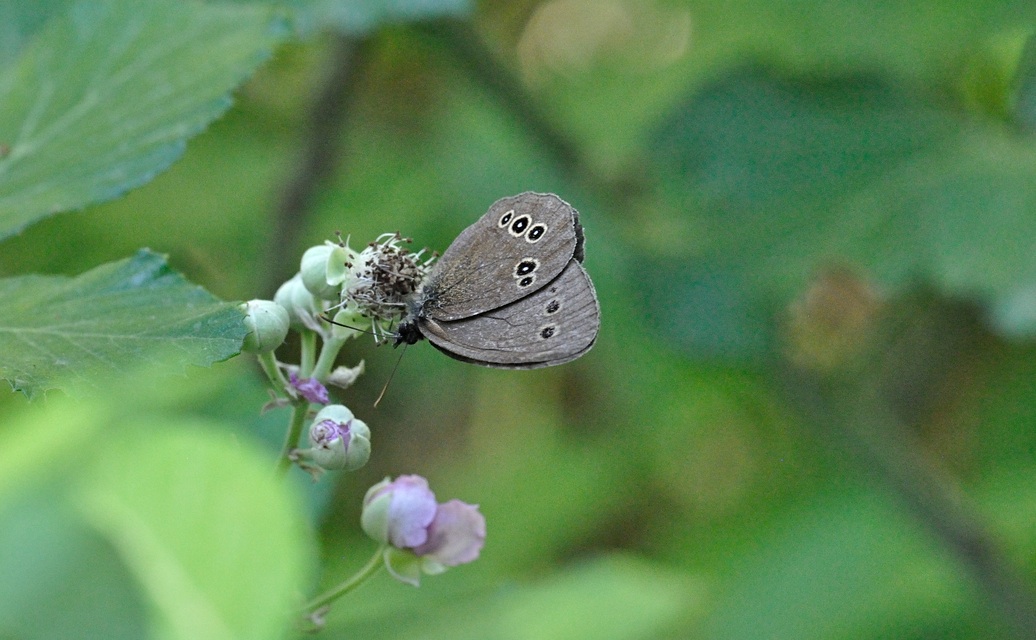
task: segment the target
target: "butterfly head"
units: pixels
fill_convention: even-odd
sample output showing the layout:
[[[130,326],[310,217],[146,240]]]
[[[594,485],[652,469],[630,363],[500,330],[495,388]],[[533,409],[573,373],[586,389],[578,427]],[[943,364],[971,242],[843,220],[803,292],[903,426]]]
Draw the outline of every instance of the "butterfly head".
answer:
[[[428,277],[421,282],[415,291],[404,297],[406,309],[406,315],[396,329],[394,336],[394,347],[403,344],[414,344],[424,338],[419,326],[420,321],[428,317],[429,309],[435,306],[437,297],[434,277]]]
[[[397,327],[394,337],[394,347],[403,344],[414,344],[419,341],[424,337],[418,327],[416,319],[407,319]]]

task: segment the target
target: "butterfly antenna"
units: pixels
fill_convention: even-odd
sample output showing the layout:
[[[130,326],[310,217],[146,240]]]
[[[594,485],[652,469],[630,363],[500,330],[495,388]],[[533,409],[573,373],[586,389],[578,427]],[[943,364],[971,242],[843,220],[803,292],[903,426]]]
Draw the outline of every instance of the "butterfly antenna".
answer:
[[[319,315],[318,317],[326,322],[330,324],[347,328],[363,333],[371,335],[378,337],[377,333],[373,331],[363,329],[349,325],[337,322],[330,318],[323,315]]]
[[[389,377],[375,402],[372,407],[376,408],[384,396],[396,372],[408,345],[409,344],[404,343],[404,347],[392,370]]]

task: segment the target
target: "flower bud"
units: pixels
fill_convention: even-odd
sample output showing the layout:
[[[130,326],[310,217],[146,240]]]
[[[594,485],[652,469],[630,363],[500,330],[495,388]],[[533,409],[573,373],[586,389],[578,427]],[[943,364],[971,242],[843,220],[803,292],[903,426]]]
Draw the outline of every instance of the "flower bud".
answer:
[[[365,465],[370,455],[370,430],[364,422],[353,417],[351,411],[341,405],[331,405],[319,411],[309,430],[309,440],[311,447],[308,457],[325,470],[356,470]]]
[[[354,419],[354,414],[344,405],[337,404],[324,407],[314,416],[314,422],[318,422],[325,419],[330,419],[336,422],[344,423]]]
[[[350,262],[351,250],[336,244],[328,242],[309,248],[302,256],[300,267],[300,272],[304,286],[317,298],[327,300],[339,300],[341,293],[341,285],[350,271],[345,265]]]
[[[388,478],[369,489],[365,497],[361,519],[361,527],[374,540],[400,548],[411,548],[427,542],[427,528],[434,518],[437,507],[434,494],[423,477],[412,475],[404,475],[391,482]]]
[[[244,340],[242,350],[251,353],[266,353],[275,349],[285,341],[289,327],[289,317],[287,311],[277,303],[267,300],[252,300],[241,305],[245,315],[244,322],[249,331]]]
[[[341,286],[348,280],[354,277],[354,264],[359,254],[355,251],[347,247],[340,244],[328,242],[327,244],[331,246],[331,250],[327,260],[326,269],[326,278],[329,283],[337,286],[336,292],[336,296],[340,295]]]
[[[293,278],[281,285],[274,296],[274,301],[286,309],[288,313],[291,328],[298,331],[320,327],[316,317],[320,310],[316,300],[303,283],[300,275],[296,274]]]
[[[420,580],[422,569],[422,559],[409,551],[390,547],[384,551],[383,559],[387,570],[393,578],[416,587],[420,585]]]

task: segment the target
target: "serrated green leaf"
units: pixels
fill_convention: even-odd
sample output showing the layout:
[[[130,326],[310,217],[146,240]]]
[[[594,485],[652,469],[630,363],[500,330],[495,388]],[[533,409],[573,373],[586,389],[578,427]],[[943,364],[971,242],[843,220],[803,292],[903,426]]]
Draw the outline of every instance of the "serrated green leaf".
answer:
[[[872,80],[851,78],[821,82],[793,82],[754,72],[737,74],[706,89],[659,133],[656,146],[667,193],[686,210],[701,212],[707,231],[697,238],[699,259],[750,301],[756,315],[772,315],[805,289],[809,279],[825,268],[847,266],[891,293],[926,280],[949,296],[966,297],[985,304],[998,329],[1006,334],[1036,335],[1036,305],[1031,300],[1036,281],[1036,152],[1030,141],[1000,127],[966,120],[954,111]]]
[[[17,60],[0,72],[0,190],[0,239],[11,235],[44,216],[110,199],[150,180],[182,154],[186,139],[196,134],[230,105],[229,93],[268,56],[284,31],[269,8],[250,6],[201,5],[192,2],[107,0],[78,2],[46,24],[23,49]]]
[[[143,587],[156,612],[154,637],[215,640],[245,638],[256,640],[284,637],[297,610],[299,597],[305,587],[311,552],[302,516],[288,489],[273,476],[271,460],[230,434],[213,429],[211,425],[186,426],[179,421],[165,425],[148,421],[126,431],[132,435],[113,442],[89,473],[78,503],[87,520],[110,539]]]
[[[26,276],[0,280],[0,358],[0,376],[9,380],[14,388],[30,396],[50,388],[74,389],[99,386],[130,367],[150,362],[167,371],[178,371],[188,364],[206,366],[238,354],[246,330],[238,306],[222,302],[170,269],[162,256],[143,250],[132,258],[101,266],[74,278],[54,276]]]

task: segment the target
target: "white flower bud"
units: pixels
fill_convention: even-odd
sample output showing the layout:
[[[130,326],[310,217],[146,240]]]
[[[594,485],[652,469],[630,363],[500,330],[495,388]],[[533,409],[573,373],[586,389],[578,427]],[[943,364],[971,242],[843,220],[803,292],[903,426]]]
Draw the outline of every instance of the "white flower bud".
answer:
[[[242,308],[245,312],[244,322],[249,331],[242,346],[243,351],[251,353],[266,353],[275,349],[285,341],[289,327],[289,313],[280,305],[270,300],[252,300],[242,304]]]
[[[351,257],[355,254],[348,249],[330,242],[308,248],[302,257],[300,267],[300,272],[304,285],[314,296],[320,299],[337,301],[340,297],[342,284],[350,273],[349,269],[346,265],[351,263]]]
[[[291,328],[297,331],[302,331],[319,325],[316,317],[319,312],[317,301],[304,285],[300,275],[296,274],[293,278],[285,282],[277,291],[273,300],[286,309],[288,313]]]
[[[332,470],[356,470],[365,465],[370,455],[370,430],[364,422],[352,416],[352,412],[342,405],[330,405],[319,411],[310,427],[309,434],[310,448],[307,453],[309,458],[323,469]]]

